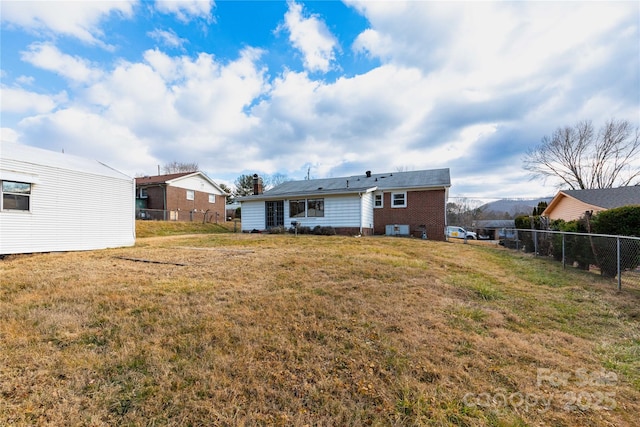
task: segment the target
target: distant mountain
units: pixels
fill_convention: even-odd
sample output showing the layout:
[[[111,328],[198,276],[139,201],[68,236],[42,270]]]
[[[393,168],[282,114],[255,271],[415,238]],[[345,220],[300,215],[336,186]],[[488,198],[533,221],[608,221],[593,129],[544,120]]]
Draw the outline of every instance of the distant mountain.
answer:
[[[549,203],[552,199],[552,197],[546,197],[548,198],[528,199],[503,199],[484,204],[480,208],[484,212],[494,212],[500,214],[508,213],[509,215],[514,217],[520,214],[531,214],[535,206],[536,208],[539,202],[545,202]]]

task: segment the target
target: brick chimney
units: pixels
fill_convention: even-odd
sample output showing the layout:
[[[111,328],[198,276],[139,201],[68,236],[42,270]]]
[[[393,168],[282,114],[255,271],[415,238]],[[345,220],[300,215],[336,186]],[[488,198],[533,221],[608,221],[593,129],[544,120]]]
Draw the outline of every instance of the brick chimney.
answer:
[[[253,177],[253,195],[258,195],[262,193],[262,185],[261,180],[258,175],[259,174],[254,174]]]

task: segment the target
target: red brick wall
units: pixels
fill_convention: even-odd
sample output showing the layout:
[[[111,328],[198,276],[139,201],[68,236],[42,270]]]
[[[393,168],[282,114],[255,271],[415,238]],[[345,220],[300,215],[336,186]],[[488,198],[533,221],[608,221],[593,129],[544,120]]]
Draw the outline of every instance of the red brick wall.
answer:
[[[146,209],[156,209],[160,210],[164,209],[164,192],[162,187],[158,186],[154,186],[152,187],[147,187],[147,199],[146,204],[147,202]],[[137,195],[139,195],[139,190],[137,190]]]
[[[178,211],[178,220],[183,221],[202,221],[204,218],[204,214],[208,209],[207,222],[216,222],[216,212],[218,222],[225,222],[226,205],[224,196],[216,195],[215,203],[209,203],[209,193],[194,191],[194,200],[187,200],[187,189],[168,186],[167,189],[167,210]],[[193,214],[190,213],[195,210]]]
[[[421,237],[421,225],[426,225],[427,235],[428,239],[444,241],[445,213],[445,190],[432,190],[428,191],[407,191],[406,196],[407,207],[403,208],[391,208],[391,193],[383,193],[383,208],[378,208],[374,209],[374,233],[377,235],[384,235],[386,231],[386,225],[394,224],[409,225],[409,231],[412,236]]]
[[[207,222],[225,222],[226,200],[225,196],[216,195],[215,203],[209,203],[209,193],[194,191],[194,200],[187,200],[186,196],[187,190],[175,187],[166,187],[167,204],[164,206],[164,187],[158,186],[147,187],[147,209],[174,211],[178,212],[177,220],[182,221],[197,221],[202,222],[205,218],[205,212],[208,210],[206,217]],[[167,211],[166,219],[176,219],[171,217]],[[191,211],[195,209],[196,210],[192,215]]]

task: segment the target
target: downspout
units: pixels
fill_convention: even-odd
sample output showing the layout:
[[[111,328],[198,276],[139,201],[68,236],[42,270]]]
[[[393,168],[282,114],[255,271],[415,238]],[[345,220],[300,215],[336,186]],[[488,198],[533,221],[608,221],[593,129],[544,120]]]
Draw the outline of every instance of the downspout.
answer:
[[[363,219],[362,215],[363,211],[362,204],[363,203],[362,194],[360,191],[358,194],[360,199],[359,208],[359,233],[362,237],[363,231]]]
[[[161,185],[161,186],[163,190],[163,217],[166,222],[167,220],[167,198],[166,183],[165,185]]]

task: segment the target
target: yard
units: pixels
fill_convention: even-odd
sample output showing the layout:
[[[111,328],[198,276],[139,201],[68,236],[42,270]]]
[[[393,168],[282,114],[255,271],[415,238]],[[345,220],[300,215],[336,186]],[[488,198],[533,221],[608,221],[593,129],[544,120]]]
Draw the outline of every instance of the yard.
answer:
[[[563,271],[560,265],[491,247],[385,237],[368,238],[218,233],[139,238],[135,247],[87,252],[10,256],[0,262],[0,425],[325,425],[361,425],[636,426],[640,405],[640,288],[628,288],[617,294],[613,283],[579,271]]]

